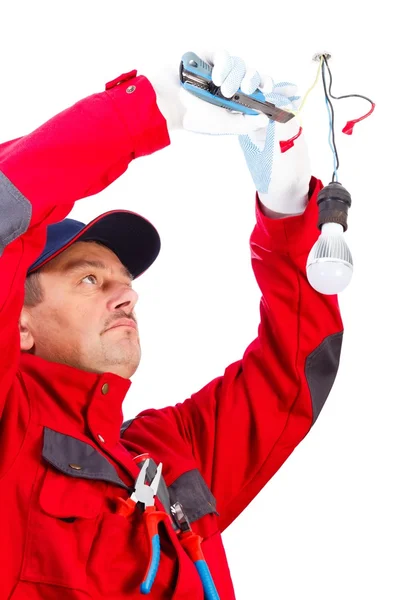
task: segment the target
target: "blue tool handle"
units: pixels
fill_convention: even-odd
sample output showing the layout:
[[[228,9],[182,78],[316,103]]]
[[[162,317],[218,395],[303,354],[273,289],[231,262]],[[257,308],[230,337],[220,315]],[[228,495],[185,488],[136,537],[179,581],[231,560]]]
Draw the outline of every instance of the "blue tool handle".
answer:
[[[209,82],[212,81],[212,66],[207,63],[201,59],[198,55],[190,51],[183,54],[181,60],[183,67],[192,73],[204,78]]]
[[[207,564],[205,560],[199,560],[194,563],[200,577],[203,587],[205,600],[221,600],[217,591],[212,577]]]
[[[160,558],[160,539],[158,533],[152,537],[151,542],[152,546],[151,551],[151,557],[150,564],[148,569],[144,580],[140,587],[140,592],[143,594],[149,594],[151,590],[153,584],[158,570]]]
[[[216,105],[250,115],[258,115],[258,111],[238,103],[225,98],[221,95],[215,95],[207,91],[195,86],[188,82],[181,83],[185,89],[204,100]],[[212,82],[212,66],[205,62],[197,55],[193,52],[186,52],[182,57],[180,65],[191,73],[203,78],[208,82]],[[257,90],[253,93],[247,96],[261,102],[265,102],[266,98],[260,90]],[[238,93],[242,97],[247,95],[244,95],[239,88]]]

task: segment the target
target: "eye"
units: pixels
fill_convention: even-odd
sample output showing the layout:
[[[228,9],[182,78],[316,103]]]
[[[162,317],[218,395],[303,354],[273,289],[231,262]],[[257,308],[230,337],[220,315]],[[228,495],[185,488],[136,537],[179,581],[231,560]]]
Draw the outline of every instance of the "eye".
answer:
[[[82,279],[81,282],[92,284],[94,284],[98,283],[97,277],[91,274]]]

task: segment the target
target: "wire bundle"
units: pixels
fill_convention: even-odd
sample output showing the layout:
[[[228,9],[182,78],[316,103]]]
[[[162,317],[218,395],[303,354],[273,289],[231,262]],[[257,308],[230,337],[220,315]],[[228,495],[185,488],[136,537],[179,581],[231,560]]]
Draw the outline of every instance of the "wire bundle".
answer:
[[[333,80],[331,71],[328,62],[326,54],[320,56],[320,62],[314,83],[308,90],[305,95],[298,110],[293,112],[300,122],[300,130],[293,140],[299,136],[302,130],[301,121],[299,117],[308,96],[318,82],[320,71],[322,71],[322,78],[325,95],[326,105],[329,117],[329,136],[328,141],[334,157],[334,169],[332,178],[332,182],[338,181],[338,176],[339,160],[338,153],[335,141],[334,109],[330,98],[338,100],[347,98],[356,97],[364,99],[372,104],[370,111],[361,117],[347,122],[342,132],[348,135],[352,135],[354,125],[363,120],[372,114],[376,104],[369,98],[365,96],[357,94],[350,94],[337,97],[333,95],[331,91]],[[290,140],[286,142],[280,142],[282,152],[286,150],[290,147]],[[325,74],[325,66],[329,75],[330,81],[328,89]]]
[[[364,99],[371,103],[371,108],[369,112],[357,119],[348,121],[342,131],[348,135],[352,134],[354,125],[371,115],[374,110],[375,106],[372,100],[365,96],[357,94],[352,94],[340,96],[338,97],[333,95],[331,91],[332,85],[332,75],[326,56],[322,56],[323,60],[321,62],[323,85],[326,99],[326,103],[329,114],[329,124],[330,128],[329,137],[329,143],[333,153],[334,159],[334,168],[332,181],[338,181],[338,177],[339,159],[335,141],[334,120],[334,109],[330,98],[338,100],[347,98],[356,97]],[[325,67],[326,66],[330,78],[329,89],[326,88]]]

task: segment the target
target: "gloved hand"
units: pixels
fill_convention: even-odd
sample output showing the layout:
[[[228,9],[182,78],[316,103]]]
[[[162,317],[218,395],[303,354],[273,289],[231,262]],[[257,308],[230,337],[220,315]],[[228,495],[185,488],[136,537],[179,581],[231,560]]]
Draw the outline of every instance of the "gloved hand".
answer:
[[[154,89],[156,94],[156,99],[158,107],[167,122],[167,126],[170,136],[173,131],[183,129],[183,120],[186,110],[181,98],[180,94],[182,87],[180,82],[178,65],[176,60],[176,64],[170,64],[168,63],[162,64],[161,69],[148,67],[144,70],[143,74],[147,77]]]
[[[288,140],[298,133],[300,126],[297,117],[284,124],[271,121],[264,115],[248,115],[233,113],[225,109],[209,104],[181,88],[180,97],[185,109],[182,120],[184,129],[198,133],[224,135],[237,135],[253,180],[266,213],[273,218],[303,213],[306,206],[311,175],[308,151],[303,132],[294,142],[294,146],[285,152],[281,153],[279,142]],[[258,88],[262,91],[268,101],[287,110],[297,110],[300,99],[295,85],[285,82],[274,83],[271,77],[261,77],[257,71],[248,68],[240,57],[231,57],[225,50],[211,56],[200,54],[201,58],[213,65],[212,80],[221,90],[224,96],[231,97],[240,87],[242,92],[251,94]]]
[[[171,132],[180,128],[197,133],[215,135],[233,135],[237,136],[261,202],[269,216],[278,217],[299,214],[304,211],[308,197],[309,184],[311,175],[308,151],[303,132],[294,142],[294,146],[282,154],[278,142],[288,140],[296,135],[300,126],[296,117],[285,124],[270,121],[266,115],[246,115],[239,113],[234,113],[206,102],[185,91],[179,81],[178,66],[168,65],[155,72],[147,75],[156,92],[158,106],[167,121],[168,128]],[[230,98],[240,87],[243,93],[252,94],[258,87],[269,101],[287,110],[297,110],[300,99],[295,85],[285,82],[274,83],[273,79],[268,76],[261,77],[256,70],[246,68],[245,62],[240,57],[231,57],[225,50],[211,54],[205,52],[197,53],[201,58],[213,66],[212,77],[214,83],[221,87],[222,94]]]

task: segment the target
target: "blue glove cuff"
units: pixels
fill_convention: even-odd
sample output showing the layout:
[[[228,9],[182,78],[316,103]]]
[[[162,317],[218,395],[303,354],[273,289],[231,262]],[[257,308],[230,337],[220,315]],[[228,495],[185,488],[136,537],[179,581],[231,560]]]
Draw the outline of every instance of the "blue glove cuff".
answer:
[[[246,161],[257,191],[264,194],[268,193],[271,181],[273,162],[275,147],[275,121],[269,120],[266,132],[264,147],[260,148],[254,140],[254,134],[237,136]],[[265,96],[266,100],[274,104],[278,107],[282,107],[288,105],[295,107],[300,97],[298,96],[287,97],[278,93],[270,93]],[[284,82],[277,84],[276,88],[290,86],[291,84]]]

